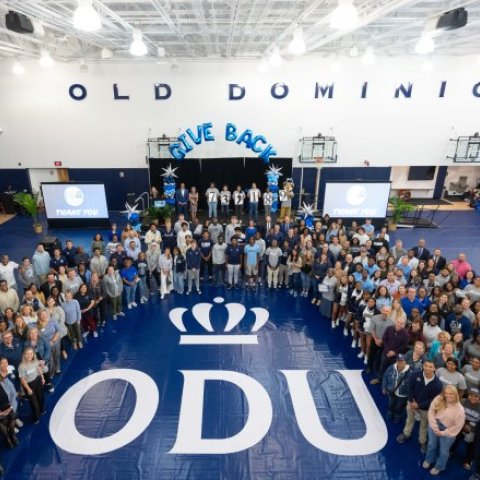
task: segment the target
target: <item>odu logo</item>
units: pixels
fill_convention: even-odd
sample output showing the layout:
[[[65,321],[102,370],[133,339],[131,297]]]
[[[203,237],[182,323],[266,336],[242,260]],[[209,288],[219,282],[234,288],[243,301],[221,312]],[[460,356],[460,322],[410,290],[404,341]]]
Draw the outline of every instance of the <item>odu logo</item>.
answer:
[[[140,371],[131,369],[115,369],[101,371],[88,376],[71,387],[56,404],[50,420],[50,433],[57,446],[70,453],[85,455],[98,455],[114,451],[133,441],[147,429],[155,416],[159,405],[160,395],[157,386],[151,377]],[[267,435],[275,413],[268,392],[257,380],[243,373],[227,370],[181,370],[184,381],[180,407],[176,440],[169,454],[226,454],[238,452],[251,448]],[[376,453],[384,447],[388,438],[386,426],[362,378],[361,370],[338,370],[330,374],[341,376],[355,401],[365,426],[365,432],[362,437],[351,439],[339,438],[328,433],[320,420],[307,377],[309,370],[280,370],[289,391],[294,414],[300,431],[308,442],[316,448],[335,455],[361,456]],[[183,349],[193,345],[222,345],[244,344],[256,349],[262,341],[261,330],[267,323],[269,318],[268,310],[261,308],[246,309],[242,304],[234,303],[223,304],[223,298],[214,298],[214,304],[200,303],[192,307],[191,316],[206,332],[201,334],[188,334],[184,319],[187,309],[178,307],[170,311],[169,316],[172,323],[181,333],[179,342]],[[111,435],[100,438],[87,437],[78,431],[75,421],[76,411],[83,397],[92,387],[105,380],[122,380],[130,383],[135,390],[136,402],[130,419],[120,430]],[[227,382],[240,389],[248,406],[245,422],[241,430],[234,435],[226,438],[202,438],[202,427],[205,408],[205,382]],[[225,308],[229,315],[222,332],[216,333],[213,328],[211,318],[216,308]],[[254,320],[249,334],[237,334],[242,323],[250,325],[253,313]],[[328,388],[321,385],[315,388]]]
[[[64,199],[67,204],[73,207],[77,207],[81,206],[84,202],[84,195],[81,189],[73,186],[68,186],[64,191]]]

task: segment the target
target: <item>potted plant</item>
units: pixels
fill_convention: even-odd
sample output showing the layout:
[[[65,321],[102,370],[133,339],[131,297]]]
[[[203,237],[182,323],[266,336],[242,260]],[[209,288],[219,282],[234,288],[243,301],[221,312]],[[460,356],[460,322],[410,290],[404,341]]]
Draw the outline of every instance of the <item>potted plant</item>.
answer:
[[[30,193],[22,192],[17,192],[13,197],[14,202],[22,208],[26,213],[32,217],[33,221],[33,228],[35,233],[38,234],[42,233],[43,229],[42,225],[39,221],[38,214],[38,206],[36,197]]]
[[[396,230],[398,224],[402,219],[405,213],[415,211],[415,206],[407,202],[403,199],[399,197],[396,197],[389,200],[389,204],[393,207],[392,210],[392,217],[389,223],[389,230]]]
[[[148,208],[143,212],[144,218],[145,216],[146,223],[151,224],[149,223],[154,223],[158,226],[160,216],[159,213],[160,208],[152,206]]]
[[[162,207],[158,207],[159,212],[159,216],[158,218],[162,220],[165,224],[165,219],[171,219],[175,210],[175,208],[171,205],[167,203]]]

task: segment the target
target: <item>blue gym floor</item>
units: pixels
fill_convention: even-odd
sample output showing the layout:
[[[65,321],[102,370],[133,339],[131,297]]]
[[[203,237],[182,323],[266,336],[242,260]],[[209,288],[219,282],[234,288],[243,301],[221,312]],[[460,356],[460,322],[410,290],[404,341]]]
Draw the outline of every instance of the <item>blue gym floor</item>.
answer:
[[[389,438],[386,446],[378,453],[365,456],[336,456],[315,448],[306,441],[298,428],[285,378],[278,370],[310,370],[309,383],[319,416],[328,432],[342,438],[359,438],[364,434],[365,426],[352,397],[335,371],[339,369],[363,369],[363,363],[355,357],[358,351],[350,348],[351,339],[343,337],[341,329],[331,330],[329,323],[307,299],[289,297],[286,291],[246,293],[242,290],[225,291],[205,286],[201,296],[169,296],[162,302],[156,295],[148,305],[140,306],[116,322],[110,321],[97,339],[91,339],[83,350],[71,353],[61,375],[54,380],[55,392],[48,397],[48,408],[39,425],[30,425],[28,404],[21,406],[25,424],[20,433],[21,446],[1,453],[8,480],[32,479],[173,480],[237,480],[362,479],[367,480],[432,478],[421,466],[423,459],[415,439],[401,446],[394,440],[402,425],[387,422]],[[56,402],[72,385],[94,372],[114,368],[127,368],[143,371],[153,379],[160,391],[160,403],[153,421],[138,438],[126,446],[111,453],[87,457],[67,453],[56,446],[49,434],[49,419]],[[181,370],[229,370],[246,374],[258,381],[269,394],[273,408],[273,423],[264,439],[249,449],[238,453],[221,455],[169,455],[176,438],[183,382]],[[175,307],[190,309],[199,301],[210,302],[219,295],[227,302],[241,302],[246,308],[259,307],[268,308],[270,320],[259,332],[259,345],[179,346],[179,331],[169,322],[168,313]],[[123,381],[108,381],[95,386],[82,399],[76,414],[76,425],[81,433],[92,438],[107,436],[121,429],[131,415],[135,399],[134,389]],[[474,267],[480,268],[480,254],[477,246],[480,233],[480,216],[472,212],[452,212],[438,229],[399,230],[394,236],[404,239],[408,247],[422,236],[430,247],[440,246],[448,259],[463,250]],[[236,388],[224,382],[206,386],[203,438],[226,438],[240,431],[248,414],[248,406]],[[23,254],[32,254],[37,238],[32,234],[29,218],[17,217],[0,227],[0,250],[18,261]],[[93,231],[57,231],[48,233],[89,247]],[[454,480],[466,479],[471,474],[461,468],[461,457],[452,457],[444,477]],[[371,387],[365,374],[365,381],[382,415],[386,413],[386,402],[377,386]],[[226,322],[226,311],[222,305],[215,305],[212,311],[213,325],[218,328]],[[200,333],[200,328],[188,314],[186,324],[189,332]],[[251,318],[235,330],[248,334]]]

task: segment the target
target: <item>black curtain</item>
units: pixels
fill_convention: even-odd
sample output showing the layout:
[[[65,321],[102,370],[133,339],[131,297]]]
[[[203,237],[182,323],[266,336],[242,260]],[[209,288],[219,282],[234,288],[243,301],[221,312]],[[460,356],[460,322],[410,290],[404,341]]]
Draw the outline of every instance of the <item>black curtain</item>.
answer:
[[[183,160],[165,159],[149,159],[151,185],[156,187],[159,191],[163,193],[163,168],[167,168],[171,164],[172,168],[179,167],[175,172],[177,176],[176,182],[178,187],[180,183],[184,182],[188,190],[192,186],[196,187],[200,194],[200,208],[206,208],[205,192],[211,182],[215,182],[219,191],[225,183],[232,192],[238,184],[244,189],[249,189],[253,181],[263,193],[267,185],[266,171],[271,164],[282,168],[279,184],[285,179],[292,176],[292,158],[272,158],[269,166],[260,159],[256,158],[213,158],[211,159],[187,159]]]

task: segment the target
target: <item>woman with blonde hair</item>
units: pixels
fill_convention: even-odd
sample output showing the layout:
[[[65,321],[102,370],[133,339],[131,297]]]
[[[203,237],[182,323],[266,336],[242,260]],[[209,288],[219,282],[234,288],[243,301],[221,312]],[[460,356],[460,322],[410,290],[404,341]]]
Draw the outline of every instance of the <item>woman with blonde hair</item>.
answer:
[[[45,408],[44,393],[43,386],[45,382],[41,366],[32,347],[26,347],[23,353],[21,362],[18,369],[20,381],[27,395],[32,411],[34,424],[39,423],[39,419]]]
[[[394,299],[392,302],[392,307],[390,317],[395,324],[396,319],[398,318],[402,318],[406,321],[407,320],[407,316],[402,306],[400,301],[398,299]]]
[[[428,444],[426,457],[423,463],[423,468],[430,469],[430,475],[437,475],[446,468],[449,455],[449,450],[455,439],[462,429],[465,421],[465,412],[463,407],[460,402],[458,391],[453,385],[446,385],[442,393],[433,399],[428,412]]]

